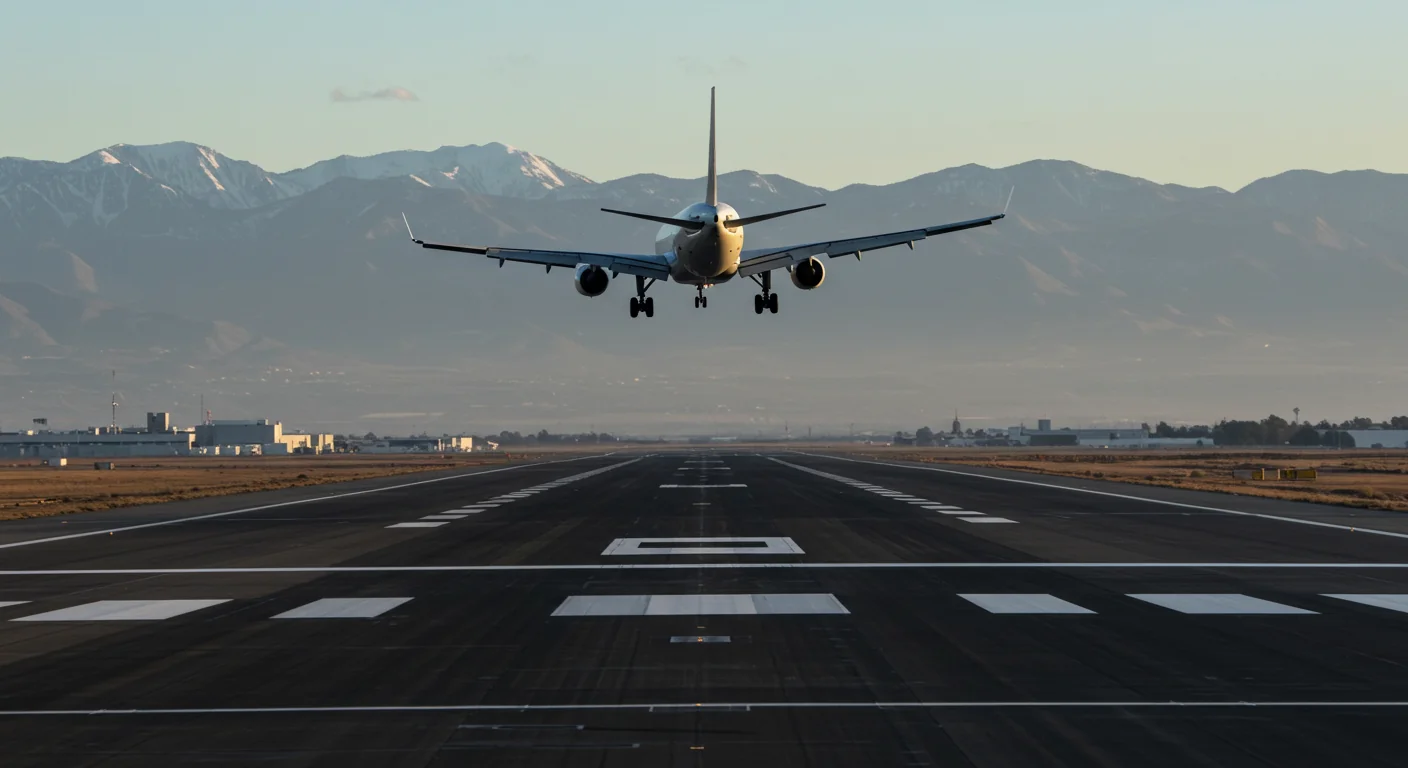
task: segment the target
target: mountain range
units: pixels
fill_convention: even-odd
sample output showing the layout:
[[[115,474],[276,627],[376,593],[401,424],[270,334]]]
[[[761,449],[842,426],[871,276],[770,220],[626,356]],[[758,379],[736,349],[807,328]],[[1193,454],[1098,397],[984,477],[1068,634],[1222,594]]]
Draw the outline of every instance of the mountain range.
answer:
[[[316,424],[356,423],[369,414],[422,413],[477,428],[487,412],[503,426],[616,419],[620,429],[766,428],[781,421],[897,423],[951,407],[1072,419],[1193,418],[1214,409],[1264,415],[1267,394],[1348,409],[1391,408],[1408,376],[1398,361],[1408,357],[1408,176],[1367,171],[1282,173],[1233,191],[1162,184],[1065,161],[1038,160],[998,169],[967,164],[895,183],[824,189],[776,175],[737,170],[720,178],[720,197],[745,215],[825,201],[826,209],[749,227],[749,247],[889,231],[995,213],[1015,186],[1010,217],[996,226],[853,259],[831,260],[825,286],[806,294],[784,286],[780,316],[753,316],[750,283],[717,286],[709,310],[693,310],[688,290],[658,285],[656,319],[631,321],[626,283],[590,301],[572,292],[569,276],[467,256],[423,251],[406,242],[402,211],[425,239],[516,246],[648,251],[656,226],[599,213],[603,206],[667,215],[700,198],[704,181],[642,174],[599,183],[521,149],[495,144],[335,158],[279,174],[192,143],[151,146],[115,145],[66,163],[0,158],[0,378],[0,427],[36,408],[89,413],[75,403],[106,386],[98,374],[116,366],[160,408],[204,389],[238,416],[285,408]],[[643,374],[654,386],[628,387]]]

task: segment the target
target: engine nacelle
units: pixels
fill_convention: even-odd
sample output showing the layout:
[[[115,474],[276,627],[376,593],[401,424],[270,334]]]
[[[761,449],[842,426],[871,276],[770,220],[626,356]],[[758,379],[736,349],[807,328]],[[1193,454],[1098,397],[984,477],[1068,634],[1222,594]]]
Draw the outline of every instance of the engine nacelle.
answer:
[[[610,281],[610,277],[605,270],[597,266],[585,264],[579,264],[576,268],[574,282],[576,291],[582,296],[593,297],[602,295],[606,290]]]
[[[814,258],[810,258],[793,267],[790,274],[791,282],[798,288],[805,290],[811,290],[817,288],[823,283],[825,276],[825,267],[822,262]]]

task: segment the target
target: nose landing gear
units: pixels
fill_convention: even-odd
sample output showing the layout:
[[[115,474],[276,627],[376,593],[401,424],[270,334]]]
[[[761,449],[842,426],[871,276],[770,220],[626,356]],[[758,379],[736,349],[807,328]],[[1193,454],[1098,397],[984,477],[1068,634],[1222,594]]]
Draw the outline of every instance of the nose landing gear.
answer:
[[[694,301],[695,308],[707,308],[707,298],[703,293],[705,286],[703,285],[697,286],[698,294]]]

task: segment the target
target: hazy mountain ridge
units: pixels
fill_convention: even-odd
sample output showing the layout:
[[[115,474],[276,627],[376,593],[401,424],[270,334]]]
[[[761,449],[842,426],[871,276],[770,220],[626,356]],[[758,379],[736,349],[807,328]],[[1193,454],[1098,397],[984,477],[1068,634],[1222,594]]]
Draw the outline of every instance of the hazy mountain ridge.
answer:
[[[0,356],[42,347],[78,358],[120,344],[143,349],[153,326],[128,321],[98,325],[50,320],[42,305],[82,297],[138,313],[161,312],[182,328],[161,359],[238,360],[269,338],[280,339],[282,360],[368,360],[422,371],[422,366],[466,366],[475,372],[571,372],[593,382],[621,369],[690,371],[701,353],[725,378],[753,365],[780,373],[850,350],[902,378],[944,365],[1024,354],[1053,364],[1080,358],[1088,368],[1119,360],[1158,361],[1150,370],[1204,370],[1212,359],[1248,360],[1266,349],[1296,348],[1298,359],[1327,359],[1339,354],[1407,355],[1408,310],[1400,298],[1408,284],[1408,177],[1362,171],[1328,175],[1296,170],[1234,191],[1166,185],[1063,161],[1038,160],[998,169],[969,165],[927,173],[893,184],[825,190],[776,175],[737,170],[720,177],[720,198],[746,214],[826,202],[826,208],[748,227],[749,248],[903,229],[999,212],[1015,186],[1010,216],[994,226],[864,256],[829,260],[826,285],[806,294],[782,280],[783,314],[758,319],[751,311],[752,283],[740,281],[714,288],[709,310],[691,310],[688,290],[658,285],[656,319],[632,322],[625,314],[628,279],[589,301],[571,291],[570,271],[497,264],[481,257],[421,250],[408,243],[400,213],[406,212],[419,238],[463,243],[631,251],[648,250],[658,225],[601,213],[602,206],[669,215],[702,195],[704,181],[643,174],[597,183],[550,164],[560,187],[544,181],[503,145],[486,145],[499,163],[502,195],[483,194],[473,173],[431,184],[411,161],[435,169],[464,155],[413,152],[365,165],[335,160],[287,174],[266,174],[216,153],[218,190],[205,173],[206,152],[173,152],[184,171],[121,152],[96,153],[69,164],[0,159],[0,280],[45,284],[68,297],[10,296],[1,309]],[[412,375],[395,388],[401,398],[416,392],[425,373]],[[256,189],[273,199],[247,208],[226,201],[255,201]],[[245,332],[214,333],[217,322]],[[675,411],[664,397],[648,407]],[[335,411],[338,396],[317,403]]]

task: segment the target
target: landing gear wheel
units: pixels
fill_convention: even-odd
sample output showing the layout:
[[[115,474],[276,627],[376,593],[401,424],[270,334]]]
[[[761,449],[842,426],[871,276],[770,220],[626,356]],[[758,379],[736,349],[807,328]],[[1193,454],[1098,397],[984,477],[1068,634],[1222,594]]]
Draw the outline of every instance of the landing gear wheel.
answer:
[[[694,305],[696,309],[701,307],[700,306],[700,302],[702,297],[696,296],[694,300]]]
[[[773,314],[777,314],[779,310],[778,295],[774,293],[769,296],[767,300],[767,304],[769,311]]]
[[[755,314],[762,314],[764,306],[764,302],[761,294],[755,294],[754,301],[754,306]]]
[[[649,297],[644,300],[644,306],[643,310],[647,318],[653,317],[654,311],[653,297]]]
[[[701,308],[707,308],[708,304],[707,301],[707,297],[700,297],[700,304]]]
[[[630,315],[633,319],[637,317],[640,311],[640,303],[636,297],[631,297],[629,304]]]

